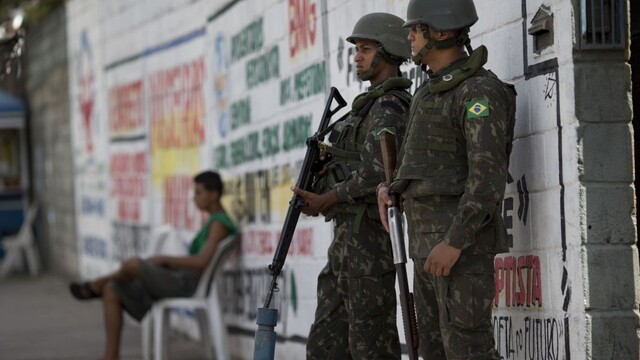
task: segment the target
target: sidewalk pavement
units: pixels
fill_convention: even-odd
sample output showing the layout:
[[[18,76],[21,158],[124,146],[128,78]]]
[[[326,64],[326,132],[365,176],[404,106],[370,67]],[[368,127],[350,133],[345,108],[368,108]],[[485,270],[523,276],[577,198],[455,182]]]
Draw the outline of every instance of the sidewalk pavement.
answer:
[[[80,302],[72,298],[68,290],[68,282],[60,276],[45,274],[34,278],[23,275],[15,275],[0,282],[0,359],[5,360],[98,360],[104,348],[104,333],[102,313],[102,304],[100,300]],[[169,338],[169,359],[192,360],[205,358],[201,344],[187,338],[183,335],[172,332]],[[140,326],[125,317],[121,348],[121,360],[141,359],[141,335]]]

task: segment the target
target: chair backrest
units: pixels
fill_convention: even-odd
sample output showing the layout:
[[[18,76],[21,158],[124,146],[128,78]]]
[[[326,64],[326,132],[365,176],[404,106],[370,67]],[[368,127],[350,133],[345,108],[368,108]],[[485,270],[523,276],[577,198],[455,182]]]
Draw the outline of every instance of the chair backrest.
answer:
[[[222,268],[224,264],[235,248],[238,242],[239,235],[230,235],[220,241],[215,252],[212,257],[207,266],[201,275],[196,291],[192,297],[205,298],[210,294],[213,281]]]
[[[18,233],[18,237],[25,239],[28,239],[24,235],[31,234],[33,224],[37,215],[38,209],[39,211],[39,206],[37,202],[33,202],[27,210],[23,223],[20,228]]]
[[[149,237],[149,241],[145,250],[145,256],[151,256],[160,253],[167,239],[171,237],[174,230],[171,226],[167,224],[163,224],[154,228],[151,232]]]

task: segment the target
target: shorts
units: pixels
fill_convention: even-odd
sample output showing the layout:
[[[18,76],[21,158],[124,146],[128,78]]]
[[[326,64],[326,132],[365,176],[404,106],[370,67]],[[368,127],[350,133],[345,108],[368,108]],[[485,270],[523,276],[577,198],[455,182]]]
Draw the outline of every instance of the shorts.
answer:
[[[118,295],[123,308],[136,320],[141,321],[154,302],[164,298],[177,297],[190,297],[194,294],[198,284],[199,276],[194,272],[187,270],[178,270],[151,264],[144,260],[140,260],[140,271],[139,278],[131,282],[110,281],[113,288]]]

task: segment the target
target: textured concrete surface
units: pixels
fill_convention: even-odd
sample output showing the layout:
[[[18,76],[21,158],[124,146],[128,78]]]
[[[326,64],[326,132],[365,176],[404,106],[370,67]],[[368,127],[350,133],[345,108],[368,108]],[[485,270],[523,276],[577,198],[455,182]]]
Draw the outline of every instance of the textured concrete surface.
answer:
[[[54,275],[44,275],[34,278],[21,275],[16,275],[0,282],[0,360],[34,360],[47,359],[74,360],[99,359],[104,346],[104,334],[101,301],[79,302],[72,298],[67,289],[67,280]],[[199,343],[191,340],[180,334],[172,333],[169,340],[169,359],[193,360],[206,358]],[[122,341],[121,360],[141,359],[141,336],[140,327],[131,320],[125,320]]]

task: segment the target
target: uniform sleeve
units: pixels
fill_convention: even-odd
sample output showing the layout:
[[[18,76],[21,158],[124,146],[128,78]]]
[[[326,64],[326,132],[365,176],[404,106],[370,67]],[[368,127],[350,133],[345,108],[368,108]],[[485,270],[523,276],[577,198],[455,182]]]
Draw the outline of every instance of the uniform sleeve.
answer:
[[[384,180],[384,169],[379,138],[376,133],[384,127],[395,129],[397,145],[401,144],[405,132],[406,120],[408,116],[408,107],[393,95],[386,94],[377,99],[362,123],[358,131],[365,130],[363,147],[360,153],[361,165],[359,169],[351,173],[343,182],[338,183],[334,186],[339,202],[352,202],[364,196],[374,194],[377,185]],[[362,138],[359,133],[358,139]]]
[[[509,127],[513,126],[512,120],[514,109],[514,99],[504,88],[502,84],[493,81],[488,84],[483,84],[465,93],[459,105],[458,118],[466,140],[468,169],[468,177],[465,184],[464,193],[459,203],[451,225],[445,236],[445,242],[454,247],[461,249],[465,249],[474,243],[476,233],[491,220],[499,204],[503,200],[508,170],[508,158],[507,145],[512,141]]]

